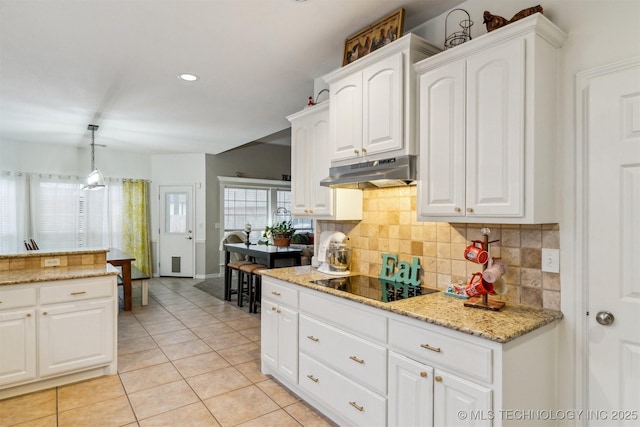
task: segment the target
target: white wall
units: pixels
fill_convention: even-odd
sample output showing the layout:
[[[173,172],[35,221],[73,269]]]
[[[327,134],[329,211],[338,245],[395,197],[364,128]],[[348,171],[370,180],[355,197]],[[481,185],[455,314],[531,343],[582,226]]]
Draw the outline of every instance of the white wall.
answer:
[[[575,282],[574,265],[575,243],[577,232],[574,228],[576,175],[575,163],[575,78],[577,72],[629,58],[640,56],[640,0],[548,0],[541,4],[544,8],[544,15],[567,33],[568,37],[560,51],[559,87],[560,124],[558,154],[562,160],[562,191],[561,252],[561,309],[565,317],[560,324],[558,365],[558,407],[565,409],[580,409],[582,404],[583,392],[575,385],[580,383],[580,375],[575,368],[577,359],[583,359],[587,356],[579,353],[576,342],[582,338],[576,335],[576,325],[582,321],[583,307],[576,306],[576,294],[583,291],[582,284]],[[470,0],[458,6],[469,12],[474,23],[471,34],[474,38],[486,33],[482,17],[484,11],[510,19],[517,11],[536,5],[529,0]],[[446,13],[419,26],[411,31],[439,46],[443,45],[445,38],[444,29]],[[449,26],[457,26],[459,20],[450,21]]]
[[[85,176],[91,171],[91,156],[89,148],[84,147],[80,148],[60,145],[0,142],[0,170],[44,173]],[[115,151],[108,148],[96,147],[95,163],[105,177],[116,178],[150,179],[151,175],[151,164],[149,155]]]
[[[158,273],[158,269],[159,207],[159,187],[166,185],[192,186],[194,190],[194,198],[195,222],[194,226],[196,277],[205,278],[206,258],[206,251],[205,244],[207,236],[206,231],[207,214],[206,209],[206,181],[205,154],[163,154],[161,155],[151,155],[151,161],[152,167],[150,193],[151,215],[151,237],[154,272]]]

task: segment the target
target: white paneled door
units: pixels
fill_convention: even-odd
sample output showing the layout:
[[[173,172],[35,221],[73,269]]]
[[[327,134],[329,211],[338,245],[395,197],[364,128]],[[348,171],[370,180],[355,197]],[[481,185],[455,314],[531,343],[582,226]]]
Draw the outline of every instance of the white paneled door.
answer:
[[[159,248],[160,276],[187,277],[194,277],[194,239],[193,226],[194,220],[193,197],[193,186],[160,186],[160,213]]]
[[[638,425],[640,405],[640,138],[640,61],[631,61],[622,66],[606,69],[590,78],[585,98],[586,172],[586,215],[584,272],[587,283],[587,320],[586,324],[588,360],[587,389],[590,425]]]

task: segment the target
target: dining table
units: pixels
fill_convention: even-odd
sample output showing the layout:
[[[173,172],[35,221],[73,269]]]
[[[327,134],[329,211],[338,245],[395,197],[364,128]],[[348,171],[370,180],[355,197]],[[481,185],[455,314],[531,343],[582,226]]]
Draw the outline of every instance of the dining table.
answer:
[[[252,243],[224,243],[225,255],[225,282],[224,286],[225,290],[225,299],[228,301],[231,289],[231,269],[229,265],[231,253],[234,252],[248,257],[255,262],[261,262],[269,268],[274,268],[277,260],[289,259],[293,261],[295,266],[301,266],[301,248],[283,247],[272,245],[268,245]]]
[[[136,261],[134,257],[117,248],[109,248],[109,249],[106,255],[106,262],[116,267],[120,267],[121,269],[122,280],[124,300],[124,311],[131,311],[132,307],[132,291],[131,268],[132,261]]]
[[[241,254],[263,263],[269,268],[274,268],[276,260],[289,259],[294,260],[294,265],[298,266],[301,265],[301,257],[302,249],[288,246],[284,247],[269,245],[251,243],[248,245],[245,243],[224,243],[225,253],[225,266],[230,262],[230,254],[233,252]]]

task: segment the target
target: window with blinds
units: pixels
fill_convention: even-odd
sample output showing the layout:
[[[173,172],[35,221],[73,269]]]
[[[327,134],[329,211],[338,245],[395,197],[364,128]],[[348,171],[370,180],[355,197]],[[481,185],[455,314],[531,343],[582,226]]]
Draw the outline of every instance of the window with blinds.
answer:
[[[269,188],[256,188],[226,187],[224,191],[224,222],[226,231],[243,230],[248,222],[254,230],[262,230],[268,225],[269,217]]]

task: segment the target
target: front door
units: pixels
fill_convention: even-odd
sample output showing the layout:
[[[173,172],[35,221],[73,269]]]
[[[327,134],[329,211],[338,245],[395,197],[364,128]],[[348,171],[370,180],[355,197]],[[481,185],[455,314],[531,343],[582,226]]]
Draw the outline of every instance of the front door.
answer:
[[[640,407],[640,128],[640,60],[593,76],[589,81],[586,98],[586,149],[587,159],[586,182],[586,250],[585,266],[587,285],[587,299],[586,322],[588,361],[587,394],[590,424],[598,424],[597,420],[606,425],[637,425]]]
[[[194,277],[194,269],[193,200],[193,186],[160,186],[160,207],[159,264],[160,276],[187,277]]]

